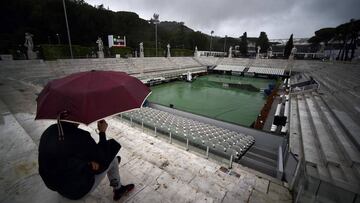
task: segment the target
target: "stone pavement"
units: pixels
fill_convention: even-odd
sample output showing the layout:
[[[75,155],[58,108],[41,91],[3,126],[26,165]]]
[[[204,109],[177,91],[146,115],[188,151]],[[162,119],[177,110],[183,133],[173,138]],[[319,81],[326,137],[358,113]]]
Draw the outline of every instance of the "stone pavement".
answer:
[[[155,138],[147,132],[142,132],[141,129],[131,127],[117,118],[107,119],[109,123],[108,138],[113,138],[120,142],[122,146],[120,153],[122,160],[120,167],[120,173],[123,184],[135,183],[135,190],[118,202],[292,202],[292,196],[286,187],[282,186],[282,182],[234,163],[232,171],[225,170],[226,165],[191,151],[185,151],[183,147],[168,143],[166,140]],[[16,81],[0,81],[0,154],[0,202],[112,202],[112,191],[106,178],[102,182],[98,188],[91,194],[78,201],[72,201],[61,197],[56,193],[47,189],[38,174],[37,159],[37,150],[40,134],[53,121],[34,121],[35,101],[37,90],[25,84],[20,84]],[[90,131],[94,139],[98,139],[94,129],[96,125],[80,126]]]

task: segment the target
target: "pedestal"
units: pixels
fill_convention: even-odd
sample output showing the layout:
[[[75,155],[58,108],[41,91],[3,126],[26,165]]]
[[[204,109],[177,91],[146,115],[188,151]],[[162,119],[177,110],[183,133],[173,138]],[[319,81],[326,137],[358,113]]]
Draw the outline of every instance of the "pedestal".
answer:
[[[104,52],[102,51],[98,51],[97,54],[98,54],[98,58],[104,58]]]
[[[31,51],[27,51],[28,60],[32,60],[37,58],[37,54],[35,52]]]

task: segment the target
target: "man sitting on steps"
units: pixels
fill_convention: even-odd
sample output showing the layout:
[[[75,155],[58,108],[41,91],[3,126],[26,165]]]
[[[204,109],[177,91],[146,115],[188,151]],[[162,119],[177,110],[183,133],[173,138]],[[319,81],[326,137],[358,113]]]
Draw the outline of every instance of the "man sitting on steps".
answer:
[[[120,182],[119,169],[120,157],[116,155],[122,146],[113,139],[106,140],[106,130],[108,125],[104,120],[98,121],[99,139],[98,145],[88,132],[78,128],[78,124],[62,121],[47,128],[41,137],[39,147],[39,155],[38,159],[39,165],[39,173],[48,188],[57,192],[66,198],[75,200],[79,199],[92,192],[99,184],[106,174],[113,189],[114,194],[113,199],[118,200],[125,194],[129,192],[134,188],[134,184],[122,186]]]

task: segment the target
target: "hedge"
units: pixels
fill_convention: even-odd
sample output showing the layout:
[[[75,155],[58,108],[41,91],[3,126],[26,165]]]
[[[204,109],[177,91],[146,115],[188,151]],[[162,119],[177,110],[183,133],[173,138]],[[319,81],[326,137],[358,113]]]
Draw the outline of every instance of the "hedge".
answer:
[[[109,49],[112,57],[115,57],[116,54],[120,54],[121,57],[131,57],[133,55],[133,51],[132,48],[128,47],[112,47]]]
[[[52,60],[70,58],[70,53],[68,45],[59,45],[42,44],[40,47],[40,57],[46,60]],[[73,52],[74,58],[90,58],[97,57],[97,47],[89,47],[77,45],[72,45]],[[123,57],[133,57],[133,49],[130,47],[112,47],[110,48],[104,47],[104,51],[105,57],[115,57],[116,54],[120,54],[122,58]],[[193,56],[193,51],[186,49],[171,49],[171,56]],[[148,48],[144,47],[144,53],[145,57],[156,57],[156,48]],[[158,57],[166,57],[166,51],[162,48],[158,48]]]
[[[59,59],[70,58],[70,53],[69,46],[67,45],[55,45],[43,44],[41,45],[40,46],[40,52],[44,60],[52,60]],[[88,47],[76,45],[72,45],[73,54],[74,58],[86,58],[90,57],[96,53],[96,48],[94,47]]]

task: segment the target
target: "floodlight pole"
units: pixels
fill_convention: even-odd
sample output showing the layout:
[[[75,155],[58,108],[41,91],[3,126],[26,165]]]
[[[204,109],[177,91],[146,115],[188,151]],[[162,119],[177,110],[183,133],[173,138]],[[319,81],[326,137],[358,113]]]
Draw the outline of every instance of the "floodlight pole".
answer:
[[[224,47],[223,51],[225,54],[226,47],[226,43],[227,35],[225,35],[224,43]]]
[[[215,31],[211,31],[211,35],[210,46],[210,55],[211,57],[212,47],[212,35],[214,32]]]
[[[155,38],[156,52],[156,58],[158,55],[158,50],[157,45],[158,47],[157,40],[157,23],[155,23]]]
[[[68,38],[70,51],[71,58],[73,59],[72,45],[71,42],[70,32],[68,23],[67,14],[65,2],[65,0],[62,0],[64,12],[66,25]]]
[[[156,58],[158,55],[158,51],[157,46],[158,48],[157,39],[157,23],[158,25],[160,21],[159,20],[159,14],[154,13],[153,16],[152,20],[153,20],[154,25],[155,23],[155,42],[156,54]]]

